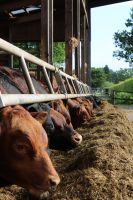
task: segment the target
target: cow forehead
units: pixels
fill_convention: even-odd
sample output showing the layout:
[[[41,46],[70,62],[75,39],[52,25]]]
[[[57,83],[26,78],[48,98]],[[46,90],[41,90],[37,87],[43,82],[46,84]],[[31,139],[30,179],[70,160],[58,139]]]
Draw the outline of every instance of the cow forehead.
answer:
[[[42,138],[45,139],[45,140],[47,144],[47,139],[46,134],[41,124],[35,119],[30,115],[30,113],[25,110],[25,109],[17,107],[17,110],[16,108],[12,108],[14,109],[8,111],[7,115],[5,115],[3,120],[7,130],[10,130],[7,132],[13,132],[13,130],[17,130],[21,132],[22,133],[28,134],[30,138],[31,137],[34,141],[37,137],[39,142],[40,138],[42,141]],[[7,122],[8,120],[8,124]]]
[[[64,124],[66,120],[65,119],[63,115],[57,111],[53,109],[51,109],[51,115],[54,119],[58,120],[58,121],[61,125],[63,123]]]

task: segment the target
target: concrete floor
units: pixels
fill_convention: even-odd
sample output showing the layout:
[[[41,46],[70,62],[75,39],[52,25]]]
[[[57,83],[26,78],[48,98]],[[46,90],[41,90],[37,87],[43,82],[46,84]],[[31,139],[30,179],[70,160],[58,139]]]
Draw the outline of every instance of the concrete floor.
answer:
[[[133,121],[133,105],[117,105],[116,108],[119,108],[117,109],[123,112],[126,113],[127,116],[130,121]]]

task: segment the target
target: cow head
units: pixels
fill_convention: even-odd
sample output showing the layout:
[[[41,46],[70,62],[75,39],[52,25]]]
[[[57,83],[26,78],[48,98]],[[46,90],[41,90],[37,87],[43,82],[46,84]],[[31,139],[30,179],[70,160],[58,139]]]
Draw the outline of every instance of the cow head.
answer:
[[[71,122],[71,118],[70,114],[68,110],[64,105],[63,101],[60,99],[61,100],[53,101],[51,103],[51,107],[58,112],[62,114],[65,118],[68,124],[72,123]]]
[[[45,191],[51,186],[56,186],[60,180],[58,175],[54,168],[50,159],[47,153],[47,148],[48,142],[47,135],[41,124],[35,119],[30,115],[30,113],[20,106],[13,107],[7,107],[2,109],[0,113],[0,148],[1,146],[0,153],[0,176],[9,182],[19,185],[26,188],[33,194],[38,196],[44,191]],[[47,116],[45,112],[42,121],[44,122]]]
[[[75,129],[79,127],[85,122],[90,119],[90,116],[85,107],[84,104],[80,103],[76,100],[75,99],[71,100],[73,99],[68,99],[68,102],[67,102],[69,109],[70,113],[73,126]]]
[[[82,142],[82,136],[79,134],[74,130],[72,125],[71,122],[67,122],[65,118],[62,114],[58,112],[53,109],[52,108],[50,112],[52,120],[54,124],[55,128],[54,132],[51,134],[50,139],[50,145],[49,143],[50,148],[54,149],[63,150],[69,150],[76,147],[77,146]]]

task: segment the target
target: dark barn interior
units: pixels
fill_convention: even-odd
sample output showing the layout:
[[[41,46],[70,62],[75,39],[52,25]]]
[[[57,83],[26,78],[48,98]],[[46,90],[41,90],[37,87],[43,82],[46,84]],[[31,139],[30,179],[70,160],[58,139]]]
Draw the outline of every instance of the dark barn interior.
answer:
[[[72,55],[74,42],[73,39],[74,37],[78,43],[74,48],[75,50],[75,63],[73,67],[75,70],[75,74],[79,79],[88,84],[90,84],[90,79],[91,51],[90,47],[91,39],[91,17],[90,10],[95,7],[107,5],[115,3],[120,3],[126,0],[81,0],[44,0],[9,0],[0,0],[0,38],[4,39],[12,43],[21,42],[35,41],[40,42],[40,58],[51,64],[53,63],[52,56],[53,58],[53,42],[65,41],[65,72],[72,75]],[[0,59],[1,63],[0,64],[9,65],[9,57],[5,55],[1,51]]]

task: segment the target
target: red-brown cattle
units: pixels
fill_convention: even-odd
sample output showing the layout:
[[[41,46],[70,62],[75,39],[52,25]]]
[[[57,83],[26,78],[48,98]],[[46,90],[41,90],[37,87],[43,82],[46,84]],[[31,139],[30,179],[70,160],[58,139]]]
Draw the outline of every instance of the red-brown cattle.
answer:
[[[67,112],[65,116],[65,114],[64,112],[65,117],[60,113],[51,108],[50,107],[48,104],[42,103],[36,103],[38,104],[33,104],[28,106],[27,108],[31,113],[31,115],[37,119],[38,112],[41,116],[41,112],[43,115],[43,111],[45,111],[48,113],[48,117],[43,125],[43,126],[47,133],[48,134],[49,146],[50,149],[54,149],[64,151],[70,150],[70,149],[74,148],[80,144],[82,140],[82,136],[75,131],[72,126],[70,117],[69,113],[66,109],[65,107],[64,107]],[[58,104],[58,106],[56,106],[62,108],[59,110],[63,112],[63,105],[60,107],[61,104]],[[68,113],[68,118],[67,116]],[[52,103],[53,105],[53,102]]]
[[[49,187],[58,185],[60,181],[59,177],[47,153],[47,148],[48,142],[47,135],[41,124],[35,119],[30,115],[30,113],[20,106],[11,107],[3,108],[0,113],[0,176],[8,182],[12,184],[16,184],[26,188],[34,195],[39,196],[42,192],[47,190]],[[48,113],[44,113],[43,120],[44,122]]]
[[[67,106],[66,104],[66,108],[62,100],[61,99],[56,101],[51,101],[51,104],[50,104],[52,108],[62,114],[65,118],[67,122],[67,123],[71,123],[71,117],[67,107]]]
[[[76,98],[76,99],[79,103],[84,105],[86,109],[90,116],[91,114],[92,116],[93,103],[91,103],[88,99],[82,98]]]
[[[50,146],[55,149],[59,149],[60,148],[62,150],[69,150],[76,147],[77,146],[82,142],[82,136],[76,132],[73,128],[73,127],[71,123],[66,121],[65,117],[60,113],[51,108],[50,112],[51,118],[54,124],[55,128],[55,129],[52,135],[51,133],[50,140]]]
[[[86,109],[84,105],[84,104],[79,103],[76,99],[68,99],[67,103],[71,118],[72,124],[74,128],[75,129],[79,127],[85,122],[90,119],[90,115]]]

